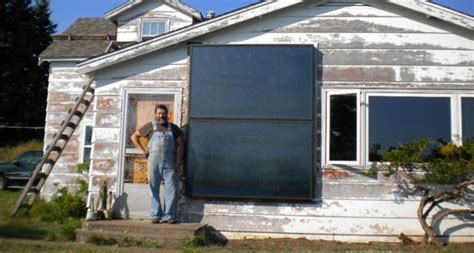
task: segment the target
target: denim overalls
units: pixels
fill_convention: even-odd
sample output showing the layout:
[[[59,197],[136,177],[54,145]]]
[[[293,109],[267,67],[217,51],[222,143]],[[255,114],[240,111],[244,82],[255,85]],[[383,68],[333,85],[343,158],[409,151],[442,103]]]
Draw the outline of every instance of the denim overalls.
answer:
[[[158,124],[156,121],[152,121],[153,129],[154,132],[148,146],[149,157],[148,158],[148,177],[151,193],[151,217],[166,220],[172,218],[176,219],[177,201],[177,193],[178,177],[175,166],[176,158],[176,145],[170,124],[168,123],[167,131],[162,132],[158,131]],[[160,185],[162,180],[164,180],[165,187],[164,214],[163,213],[160,201]]]

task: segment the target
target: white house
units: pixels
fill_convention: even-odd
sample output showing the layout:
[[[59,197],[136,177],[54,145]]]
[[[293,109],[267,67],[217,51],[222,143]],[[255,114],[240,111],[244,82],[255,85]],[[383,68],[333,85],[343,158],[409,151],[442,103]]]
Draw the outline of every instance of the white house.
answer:
[[[45,140],[46,145],[89,79],[95,89],[93,104],[51,173],[42,192],[44,196],[52,196],[60,187],[73,185],[84,177],[75,171],[78,163],[90,162],[89,188],[91,196],[97,195],[100,184],[105,181],[116,196],[116,211],[124,218],[147,218],[149,205],[144,162],[129,141],[130,134],[143,123],[151,119],[155,103],[164,103],[170,107],[172,120],[185,131],[187,148],[179,207],[181,222],[198,222],[210,224],[229,238],[256,237],[305,237],[309,239],[332,239],[346,241],[396,241],[399,233],[422,237],[423,233],[416,216],[418,198],[404,195],[393,178],[364,176],[364,172],[388,149],[408,140],[424,137],[458,143],[474,138],[474,21],[471,17],[426,1],[377,0],[351,0],[263,1],[211,19],[202,18],[200,13],[176,0],[131,0],[105,14],[105,19],[80,19],[41,54],[41,60],[51,62]],[[449,216],[441,223],[440,231],[452,241],[472,241],[474,236],[473,224]]]

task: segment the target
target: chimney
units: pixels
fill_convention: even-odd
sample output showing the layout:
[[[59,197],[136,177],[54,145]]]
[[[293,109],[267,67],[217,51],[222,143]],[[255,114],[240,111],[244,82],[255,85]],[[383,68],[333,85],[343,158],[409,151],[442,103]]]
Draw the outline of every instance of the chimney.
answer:
[[[215,16],[216,18],[216,14],[213,10],[209,10],[207,14],[207,18],[210,19],[214,18]]]

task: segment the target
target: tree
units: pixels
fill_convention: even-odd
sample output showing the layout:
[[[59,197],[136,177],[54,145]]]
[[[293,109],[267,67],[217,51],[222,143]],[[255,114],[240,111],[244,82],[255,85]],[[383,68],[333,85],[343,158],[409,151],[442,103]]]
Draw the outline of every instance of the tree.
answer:
[[[38,67],[38,55],[52,42],[51,35],[54,32],[56,26],[50,20],[49,0],[36,0],[35,4],[31,4],[31,0],[0,0],[0,19],[2,20],[0,28],[0,124],[13,125],[32,125],[36,126],[44,124],[49,66],[44,63]]]
[[[474,142],[467,143],[462,146],[457,146],[450,143],[436,146],[431,140],[423,139],[424,140],[415,141],[404,144],[398,149],[392,150],[384,154],[383,160],[389,164],[377,165],[377,169],[382,169],[390,175],[397,174],[401,184],[411,194],[421,193],[420,203],[417,212],[418,219],[425,233],[424,242],[427,244],[430,240],[440,247],[442,243],[436,236],[436,229],[442,219],[449,215],[456,215],[462,218],[466,217],[471,218],[474,214],[474,207],[472,206],[474,198]],[[442,205],[447,203],[460,203],[467,204],[466,208],[453,209]],[[427,221],[431,216],[431,222]],[[435,207],[440,209],[438,212]]]

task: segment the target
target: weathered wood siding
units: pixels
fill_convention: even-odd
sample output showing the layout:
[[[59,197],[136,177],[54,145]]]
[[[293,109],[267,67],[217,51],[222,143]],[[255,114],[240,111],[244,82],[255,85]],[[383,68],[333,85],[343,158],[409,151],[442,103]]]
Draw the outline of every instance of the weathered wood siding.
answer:
[[[53,62],[50,66],[50,70],[48,91],[45,128],[44,150],[52,140],[53,135],[60,129],[60,123],[67,117],[69,109],[74,106],[76,97],[81,96],[82,88],[87,82],[76,71],[75,62]],[[60,188],[67,187],[73,190],[80,181],[87,181],[87,178],[77,172],[77,165],[82,162],[81,159],[83,143],[83,134],[85,125],[92,125],[93,116],[89,108],[81,123],[75,131],[54,167],[42,190],[42,196],[47,199],[54,195]]]
[[[120,15],[118,19],[117,40],[119,42],[129,42],[140,41],[141,27],[141,20],[147,20],[154,19],[167,20],[169,25],[168,31],[172,31],[192,24],[193,20],[191,16],[183,13],[176,9],[158,1],[148,1]]]
[[[421,89],[435,89],[439,91],[450,89],[474,90],[474,46],[472,35],[459,36],[459,29],[439,21],[386,5],[384,9],[365,5],[331,1],[324,5],[305,3],[252,20],[191,40],[211,44],[316,44],[319,53],[316,57],[316,74],[317,106],[316,111],[320,113],[321,89],[332,88]],[[382,177],[374,178],[363,176],[361,168],[315,168],[315,199],[313,203],[279,203],[190,200],[182,197],[180,201],[180,218],[186,221],[196,221],[210,224],[231,238],[238,238],[243,236],[274,237],[285,236],[358,241],[396,241],[400,232],[421,237],[422,233],[416,217],[418,198],[405,196],[397,187],[395,180]],[[108,179],[112,190],[121,193],[120,182],[121,159],[122,111],[124,100],[122,96],[124,88],[183,88],[182,125],[187,123],[189,65],[185,43],[150,54],[96,72],[96,100],[93,108],[95,129],[93,142],[91,191],[96,193],[99,180]],[[474,233],[472,227],[467,226],[451,233],[451,241],[463,241],[472,240]],[[441,231],[461,223],[458,219],[449,217],[441,225]],[[315,135],[319,144],[321,135],[319,131]],[[317,125],[321,126],[323,119],[318,119]],[[325,147],[318,146],[318,152]],[[69,83],[67,78],[62,85]]]
[[[400,12],[399,8],[385,9],[359,4],[331,2],[324,5],[307,4],[298,6],[235,26],[222,32],[213,33],[199,39],[205,44],[316,44],[320,54],[316,56],[316,90],[331,88],[373,88],[381,90],[406,89],[459,89],[474,90],[474,44],[472,39],[457,35],[446,25],[409,12]],[[402,232],[409,235],[421,236],[422,232],[416,216],[418,198],[404,196],[393,178],[389,180],[380,175],[376,180],[361,175],[365,168],[340,169],[323,166],[324,170],[316,168],[316,198],[314,203],[304,204],[274,204],[215,201],[186,201],[181,208],[182,215],[192,221],[200,220],[211,225],[230,237],[254,236],[258,237],[305,236],[309,238],[360,241],[374,240],[381,241],[398,241],[397,236]],[[473,228],[466,227],[451,234],[451,240],[472,240]],[[441,225],[441,231],[465,222],[449,217]]]

